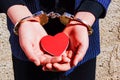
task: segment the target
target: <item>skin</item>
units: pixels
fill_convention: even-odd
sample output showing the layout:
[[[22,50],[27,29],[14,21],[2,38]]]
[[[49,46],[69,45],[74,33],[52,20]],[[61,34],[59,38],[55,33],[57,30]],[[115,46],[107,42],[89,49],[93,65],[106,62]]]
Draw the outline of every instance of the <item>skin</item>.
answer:
[[[42,69],[45,71],[59,71],[57,72],[62,71],[66,71],[77,65],[79,61],[81,61],[84,57],[88,48],[89,44],[88,32],[86,27],[82,25],[74,25],[72,26],[66,26],[66,27],[63,32],[64,32],[69,36],[70,40],[70,46],[67,54],[71,56],[72,57],[68,57],[72,60],[70,62],[64,63],[60,64],[62,63],[58,63],[50,64],[50,63],[46,65],[47,66]],[[85,21],[91,26],[92,26],[95,20],[95,19],[94,15],[88,12],[79,12],[74,16],[77,18],[79,18]],[[79,23],[75,21],[72,21],[69,23],[74,24]]]
[[[58,57],[52,56],[44,53],[39,45],[39,43],[42,37],[48,34],[46,32],[43,28],[42,25],[41,25],[37,22],[31,22],[27,21],[21,24],[18,33],[19,31],[19,42],[21,47],[25,53],[25,54],[31,62],[35,63],[36,66],[42,65],[43,67],[42,69],[45,71],[58,71],[56,72],[62,71],[66,71],[77,65],[79,61],[81,61],[85,55],[88,48],[89,41],[88,36],[88,32],[86,27],[82,25],[66,26],[66,27],[63,32],[67,34],[70,39],[70,45],[69,47],[64,54]],[[14,24],[23,18],[27,16],[31,16],[32,15],[31,13],[26,6],[20,5],[15,5],[13,6],[12,6],[8,9],[7,13],[11,20]],[[90,25],[92,26],[93,22],[94,24],[95,19],[94,15],[88,12],[79,12],[74,16],[77,18],[79,18],[85,21]],[[69,22],[72,24],[78,23],[79,22],[73,21]],[[22,13],[23,12],[25,13]]]

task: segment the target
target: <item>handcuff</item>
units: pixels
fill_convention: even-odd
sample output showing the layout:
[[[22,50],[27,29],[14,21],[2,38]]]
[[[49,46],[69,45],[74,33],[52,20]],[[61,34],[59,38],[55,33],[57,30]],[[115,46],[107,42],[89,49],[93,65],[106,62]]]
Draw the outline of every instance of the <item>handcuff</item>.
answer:
[[[93,30],[91,26],[84,21],[79,18],[74,18],[74,15],[70,14],[71,13],[64,12],[62,15],[58,13],[53,12],[49,12],[48,14],[43,11],[39,11],[35,13],[31,16],[28,16],[24,18],[23,18],[15,24],[15,25],[13,30],[16,35],[18,35],[18,30],[21,24],[22,23],[26,21],[32,21],[30,22],[34,21],[32,22],[38,22],[43,26],[49,22],[49,18],[54,19],[55,18],[59,18],[61,23],[65,25],[69,24],[69,23],[71,20],[76,21],[81,23],[81,25],[83,25],[87,28],[89,36],[91,33],[92,35]]]

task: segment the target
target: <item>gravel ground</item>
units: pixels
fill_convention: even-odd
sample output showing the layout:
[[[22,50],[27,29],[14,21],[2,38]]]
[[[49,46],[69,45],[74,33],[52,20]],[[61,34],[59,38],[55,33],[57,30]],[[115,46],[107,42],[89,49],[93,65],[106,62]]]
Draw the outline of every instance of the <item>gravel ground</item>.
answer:
[[[101,47],[101,54],[98,56],[97,61],[96,78],[96,80],[120,80],[120,48],[120,0],[112,0],[112,2],[109,7],[107,15],[105,18],[100,20],[100,29],[101,37],[100,35]],[[14,80],[13,74],[14,75],[13,71],[12,66],[11,51],[9,43],[9,33],[7,29],[6,22],[6,15],[4,14],[0,14],[0,80]]]

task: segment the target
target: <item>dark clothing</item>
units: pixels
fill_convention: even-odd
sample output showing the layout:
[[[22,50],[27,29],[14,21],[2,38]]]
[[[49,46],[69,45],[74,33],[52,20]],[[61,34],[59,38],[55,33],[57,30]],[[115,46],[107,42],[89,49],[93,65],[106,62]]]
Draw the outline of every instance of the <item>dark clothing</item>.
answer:
[[[21,5],[25,5],[24,1],[22,0],[1,0],[0,3],[0,12],[1,12],[7,13],[8,8],[13,5],[18,5],[16,4],[20,5],[23,4]]]
[[[63,75],[64,72],[51,72],[53,73],[49,72],[45,72],[40,69],[43,67],[37,67],[33,64],[35,63],[30,62],[22,61],[13,57],[13,63],[15,80],[95,80],[95,76],[96,62],[96,58],[92,59],[89,61],[88,61],[81,65],[76,68],[73,72],[66,76]]]
[[[63,0],[59,1],[61,2],[59,3],[64,5],[61,7],[67,8],[67,13],[68,12],[72,11],[71,5],[75,6],[74,2],[75,3],[77,4],[75,8],[78,10],[75,12],[80,11],[88,11],[94,14],[96,18],[103,17],[104,17],[106,12],[106,8],[104,7],[107,7],[110,1],[110,0],[107,1],[99,0],[98,1],[97,3],[97,0],[83,0],[85,1],[79,0],[75,0],[77,1],[73,0],[69,1],[70,0],[66,0],[62,1]],[[23,0],[7,0],[7,3],[5,0],[1,0],[0,5],[0,12],[8,13],[7,12],[8,8],[13,5],[26,5],[25,1]],[[54,7],[55,3],[55,0],[49,1],[45,1],[44,3],[44,0],[40,0],[42,1],[39,3],[47,7],[48,8],[50,8],[46,11],[50,11],[56,7]],[[33,0],[29,1],[29,4],[32,4],[33,7],[33,3],[31,2],[38,2],[38,0]],[[102,5],[99,3],[98,2],[102,2],[103,4],[103,2],[106,4]],[[62,5],[57,5],[59,7]],[[67,7],[66,6],[67,3]]]

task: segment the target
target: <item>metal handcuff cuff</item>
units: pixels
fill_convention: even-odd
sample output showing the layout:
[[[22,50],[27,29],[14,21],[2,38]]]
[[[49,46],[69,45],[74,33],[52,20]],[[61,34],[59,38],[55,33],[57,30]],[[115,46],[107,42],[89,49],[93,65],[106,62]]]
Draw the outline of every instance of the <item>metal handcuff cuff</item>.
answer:
[[[33,22],[31,21],[38,22],[42,25],[42,26],[48,23],[49,19],[50,18],[54,19],[55,18],[59,18],[61,23],[65,25],[69,24],[70,20],[76,21],[81,23],[80,24],[85,26],[87,28],[89,36],[91,33],[92,35],[93,30],[92,30],[91,26],[84,21],[78,18],[74,18],[74,17],[75,16],[70,14],[66,12],[65,11],[63,15],[61,15],[58,13],[53,12],[49,12],[48,14],[43,11],[40,11],[36,13],[31,16],[28,16],[22,19],[16,23],[13,30],[16,35],[18,35],[18,30],[20,26],[20,24],[26,21],[30,21]]]

